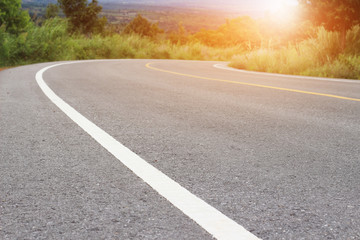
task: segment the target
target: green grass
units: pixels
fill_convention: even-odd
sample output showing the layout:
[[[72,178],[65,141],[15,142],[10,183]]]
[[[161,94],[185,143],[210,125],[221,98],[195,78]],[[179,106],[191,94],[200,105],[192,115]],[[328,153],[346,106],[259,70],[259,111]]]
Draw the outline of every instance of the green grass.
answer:
[[[316,36],[294,45],[290,45],[279,49],[264,48],[252,51],[248,53],[234,56],[231,61],[230,66],[241,69],[256,71],[276,73],[301,75],[325,77],[340,78],[360,79],[360,27],[356,26],[347,32],[347,47],[343,51],[341,44],[339,33],[335,32],[329,32],[322,28],[318,29]]]
[[[68,47],[68,42],[70,38],[67,33],[67,22],[61,19],[55,19],[46,22],[42,27],[29,26],[26,32],[19,35],[13,35],[5,32],[3,27],[0,28],[0,42],[2,43],[0,46],[0,66],[8,66],[21,65],[31,63],[47,61],[54,61],[63,59],[65,56],[65,52]]]
[[[67,30],[68,23],[65,19],[56,18],[47,21],[40,27],[30,25],[26,32],[17,36],[6,33],[4,27],[0,27],[0,66],[12,66],[51,61],[95,59],[119,59],[130,58],[153,59],[173,59],[196,60],[231,61],[230,66],[237,68],[256,71],[289,74],[341,78],[360,79],[360,26],[356,26],[347,32],[347,46],[345,50],[341,48],[339,33],[327,31],[320,27],[314,36],[296,44],[290,44],[286,47],[276,48],[269,47],[251,50],[245,53],[244,46],[239,45],[225,48],[207,46],[193,39],[181,44],[172,42],[164,37],[156,39],[132,35],[118,34],[85,36],[81,35],[70,35]]]
[[[236,47],[224,49],[208,47],[199,43],[189,43],[185,45],[173,44],[169,41],[165,40],[159,41],[155,41],[149,38],[139,36],[139,35],[116,35],[104,37],[98,35],[91,38],[87,38],[83,36],[77,36],[68,41],[67,55],[65,59],[73,59],[77,60],[86,59],[120,59],[124,58],[151,59],[173,59],[196,60],[230,60],[234,52],[241,52],[240,48]]]
[[[131,58],[154,59],[174,59],[197,60],[220,60],[229,61],[234,53],[238,53],[242,52],[242,48],[238,47],[232,47],[223,49],[210,47],[194,42],[188,43],[185,45],[171,43],[171,41],[164,39],[155,40],[150,38],[140,36],[135,34],[131,35],[115,34],[107,36],[97,35],[89,37],[82,35],[69,35],[67,31],[67,24],[66,20],[57,18],[46,21],[44,25],[40,27],[31,26],[26,33],[16,36],[4,32],[4,29],[0,29],[0,39],[3,43],[0,47],[0,66],[6,66],[21,65],[40,62],[68,60],[101,59],[116,59]]]

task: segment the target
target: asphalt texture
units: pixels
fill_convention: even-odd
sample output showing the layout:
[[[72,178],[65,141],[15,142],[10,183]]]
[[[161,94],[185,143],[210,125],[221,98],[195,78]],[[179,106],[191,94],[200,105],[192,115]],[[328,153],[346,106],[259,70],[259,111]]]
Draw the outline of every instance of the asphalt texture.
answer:
[[[360,102],[196,78],[152,70],[144,66],[151,61],[154,67],[179,73],[350,97],[360,99],[360,82],[339,82],[260,75],[215,69],[212,62],[154,60],[120,60],[105,62],[87,62],[58,66],[44,73],[44,80],[54,92],[83,115],[175,181],[262,239],[360,239]],[[159,195],[104,149],[55,106],[42,92],[35,81],[36,71],[55,63],[45,63],[9,69],[0,73],[0,239],[212,239],[212,236]]]

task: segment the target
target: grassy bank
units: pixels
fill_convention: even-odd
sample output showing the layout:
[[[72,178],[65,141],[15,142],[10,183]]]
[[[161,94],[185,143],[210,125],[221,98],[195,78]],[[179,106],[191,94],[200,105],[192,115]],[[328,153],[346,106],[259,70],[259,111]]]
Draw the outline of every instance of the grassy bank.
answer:
[[[264,44],[252,47],[238,43],[234,40],[228,44],[222,45],[225,34],[220,34],[222,30],[229,34],[233,32],[221,27],[218,35],[224,37],[214,44],[207,44],[204,39],[210,39],[214,32],[203,32],[200,39],[198,35],[186,36],[180,34],[174,39],[158,36],[153,38],[132,34],[109,34],[87,36],[80,34],[70,34],[68,30],[68,24],[67,19],[55,18],[46,21],[42,26],[30,25],[25,32],[18,35],[10,34],[5,31],[4,27],[0,27],[0,66],[9,66],[22,65],[41,62],[69,60],[137,58],[148,59],[172,59],[195,60],[231,61],[230,66],[237,68],[255,71],[313,76],[341,78],[360,79],[360,26],[356,26],[347,32],[345,49],[342,48],[339,33],[326,31],[323,27],[314,32],[313,36],[295,44],[291,43],[286,46],[280,45],[264,47]]]
[[[288,46],[277,49],[267,48],[263,48],[251,51],[247,53],[234,56],[231,61],[230,66],[241,69],[256,71],[276,73],[300,75],[326,77],[339,78],[360,79],[360,26],[356,26],[347,32],[346,41],[346,48],[342,49],[339,33],[335,32],[328,32],[323,28],[319,28],[315,36],[308,39],[297,44],[289,44]]]
[[[0,47],[0,66],[6,66],[21,65],[40,62],[67,60],[102,59],[143,58],[154,59],[173,59],[196,60],[220,60],[229,61],[235,53],[240,54],[242,50],[241,46],[237,46],[226,48],[217,48],[206,46],[197,42],[191,42],[184,44],[175,44],[168,40],[164,39],[153,39],[146,37],[133,34],[128,35],[124,34],[100,35],[87,36],[83,35],[72,35],[68,34],[66,20],[57,18],[46,21],[42,27],[30,27],[27,32],[17,36],[8,34],[4,30],[0,28],[0,41],[4,43]]]

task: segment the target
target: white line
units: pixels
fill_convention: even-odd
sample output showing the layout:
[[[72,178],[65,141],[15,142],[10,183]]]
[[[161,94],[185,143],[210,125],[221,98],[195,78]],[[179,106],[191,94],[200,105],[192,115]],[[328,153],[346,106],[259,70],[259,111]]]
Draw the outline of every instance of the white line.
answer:
[[[228,67],[227,65],[217,63],[219,64],[214,64],[213,67],[220,69],[226,70],[239,72],[244,73],[260,75],[269,76],[273,76],[287,78],[301,79],[314,80],[326,81],[339,82],[356,83],[360,83],[360,81],[359,80],[339,79],[324,78],[318,77],[301,76],[297,75],[291,75],[274,73],[258,72],[254,71],[250,71],[232,68],[233,67]]]
[[[238,224],[199,198],[194,195],[144,160],[120,143],[107,133],[83,116],[54,93],[43,80],[43,73],[49,69],[66,64],[80,63],[78,62],[69,62],[57,64],[43,68],[36,75],[36,81],[46,96],[71,119],[121,162],[155,190],[185,214],[192,219],[217,239],[232,240],[230,239],[245,240],[251,240],[260,239]]]

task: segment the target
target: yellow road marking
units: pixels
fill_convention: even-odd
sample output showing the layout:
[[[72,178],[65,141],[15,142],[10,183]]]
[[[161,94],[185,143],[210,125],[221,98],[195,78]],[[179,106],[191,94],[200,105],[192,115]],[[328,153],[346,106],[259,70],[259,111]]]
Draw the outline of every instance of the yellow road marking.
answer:
[[[294,89],[277,87],[265,85],[257,84],[228,80],[213,78],[206,77],[194,75],[175,72],[161,69],[151,66],[152,63],[148,63],[147,62],[146,67],[153,70],[182,76],[206,80],[213,81],[223,82],[249,86],[265,88],[291,92],[314,95],[319,96],[334,98],[346,100],[355,101],[360,102],[360,99],[341,96],[329,94],[321,93],[306,91],[298,90]]]

